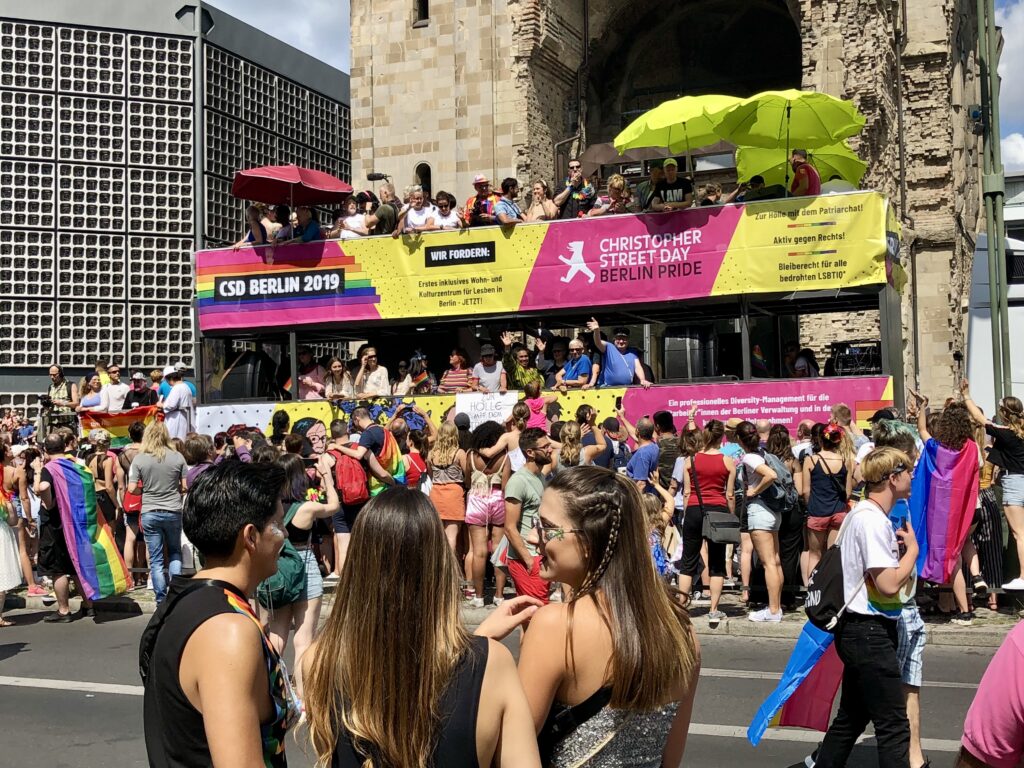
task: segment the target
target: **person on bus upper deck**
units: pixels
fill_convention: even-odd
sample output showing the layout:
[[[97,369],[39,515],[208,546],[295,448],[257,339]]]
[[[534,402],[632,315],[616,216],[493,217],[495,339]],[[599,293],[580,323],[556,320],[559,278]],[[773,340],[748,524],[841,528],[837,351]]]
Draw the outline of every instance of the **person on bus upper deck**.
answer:
[[[691,207],[693,200],[693,184],[688,178],[678,175],[678,161],[674,158],[667,158],[663,164],[665,178],[654,188],[649,208],[657,212],[685,209]]]
[[[495,224],[497,220],[495,214],[494,208],[499,199],[498,195],[491,190],[489,179],[483,174],[476,174],[473,183],[476,193],[466,201],[464,213],[465,221],[467,226],[482,226]]]
[[[519,205],[515,202],[519,194],[519,185],[516,179],[509,177],[503,180],[501,184],[502,196],[495,205],[494,210],[498,223],[505,225],[526,222]]]
[[[547,339],[539,338],[536,343],[537,355],[536,364],[538,369],[543,374],[545,381],[545,388],[554,389],[557,383],[557,374],[565,365],[568,359],[568,344],[566,338],[551,334]]]
[[[793,149],[790,160],[794,175],[790,188],[790,196],[813,196],[821,194],[821,181],[817,169],[808,161],[806,149]]]
[[[594,317],[587,324],[588,329],[593,332],[594,345],[598,352],[604,354],[604,361],[601,369],[599,386],[627,386],[633,383],[635,377],[643,388],[648,388],[653,384],[647,378],[639,353],[629,346],[630,330],[624,327],[617,327],[613,333],[613,343],[608,345],[602,336],[599,323]]]
[[[568,174],[565,180],[564,188],[555,196],[553,202],[559,209],[559,219],[575,219],[586,215],[593,206],[596,200],[596,190],[590,182],[583,176],[581,161],[577,159],[571,159],[568,165]]]
[[[650,174],[649,178],[638,183],[636,187],[636,193],[633,199],[636,212],[642,212],[649,209],[650,204],[654,191],[657,186],[664,178],[664,173],[661,161],[653,161],[650,165]]]
[[[465,224],[457,209],[457,201],[453,195],[445,191],[439,191],[436,196],[435,200],[436,204],[435,223],[439,230],[451,230],[464,228]]]
[[[629,213],[632,201],[626,180],[621,174],[614,174],[608,179],[607,194],[599,197],[594,207],[589,211],[588,216],[611,215]]]
[[[242,247],[247,245],[256,246],[265,245],[268,241],[268,232],[261,220],[261,216],[260,209],[255,205],[250,205],[246,211],[246,235],[234,245],[234,250],[238,250]]]
[[[288,205],[278,205],[275,209],[275,220],[280,225],[273,235],[274,241],[279,243],[285,241],[291,240],[294,236],[294,230],[291,221],[291,211]]]
[[[319,222],[314,218],[312,209],[308,206],[299,206],[297,210],[298,225],[293,228],[293,237],[289,240],[284,241],[284,244],[297,243],[307,243],[321,239],[321,228]]]

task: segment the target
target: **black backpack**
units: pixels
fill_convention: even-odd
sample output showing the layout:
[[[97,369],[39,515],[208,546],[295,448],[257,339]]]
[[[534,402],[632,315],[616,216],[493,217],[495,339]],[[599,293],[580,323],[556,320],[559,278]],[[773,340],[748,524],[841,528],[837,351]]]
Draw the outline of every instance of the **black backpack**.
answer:
[[[624,442],[620,442],[618,452],[613,449],[609,464],[609,468],[619,473],[625,473],[632,454],[631,450]]]
[[[805,603],[805,610],[808,620],[819,629],[829,632],[834,632],[842,615],[848,606],[848,602],[845,597],[842,556],[840,546],[846,521],[845,519],[835,543],[824,552],[819,563],[808,579]],[[863,579],[854,596],[864,587]],[[846,519],[855,514],[851,512]]]

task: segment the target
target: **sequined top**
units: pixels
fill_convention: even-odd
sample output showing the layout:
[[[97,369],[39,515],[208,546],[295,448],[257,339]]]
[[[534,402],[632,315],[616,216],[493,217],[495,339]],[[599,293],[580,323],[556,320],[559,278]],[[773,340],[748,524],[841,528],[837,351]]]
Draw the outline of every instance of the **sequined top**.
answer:
[[[669,732],[680,702],[673,702],[651,711],[643,712],[613,709],[608,705],[579,726],[555,747],[550,764],[551,768],[660,768]]]

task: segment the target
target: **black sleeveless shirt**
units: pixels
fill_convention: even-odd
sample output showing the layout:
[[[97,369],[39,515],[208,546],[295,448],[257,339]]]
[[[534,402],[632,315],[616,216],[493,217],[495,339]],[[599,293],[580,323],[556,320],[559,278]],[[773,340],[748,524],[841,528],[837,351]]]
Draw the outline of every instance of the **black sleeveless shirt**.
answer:
[[[192,634],[207,620],[224,613],[245,615],[260,626],[245,596],[228,582],[212,581],[211,585],[199,588],[182,597],[169,614],[160,630],[153,648],[144,695],[144,731],[150,768],[196,768],[213,765],[202,714],[194,708],[180,686],[179,667],[184,648]],[[274,709],[272,721],[260,725],[264,765],[268,768],[284,768],[286,761],[284,749],[286,730],[297,715],[289,695],[286,669],[261,628],[263,653],[267,668],[267,683]],[[188,587],[193,580],[176,576],[172,581],[167,601]],[[150,623],[157,622],[159,612]]]
[[[481,688],[488,657],[488,639],[481,637],[472,637],[468,649],[456,666],[451,680],[441,696],[439,704],[440,720],[440,730],[435,748],[427,764],[433,768],[479,768],[476,735],[476,727]],[[335,749],[331,764],[332,768],[361,768],[365,760],[353,745],[347,732],[342,730],[341,737]]]

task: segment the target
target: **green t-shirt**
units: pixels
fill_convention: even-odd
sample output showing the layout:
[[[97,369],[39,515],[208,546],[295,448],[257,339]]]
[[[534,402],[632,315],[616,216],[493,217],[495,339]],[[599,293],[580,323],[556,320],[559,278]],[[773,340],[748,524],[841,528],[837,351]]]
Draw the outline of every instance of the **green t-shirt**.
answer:
[[[516,471],[509,480],[505,489],[505,499],[517,501],[521,504],[521,514],[519,524],[519,532],[528,551],[534,556],[538,554],[538,547],[529,543],[527,539],[535,524],[545,483],[541,477],[524,467]],[[510,547],[508,551],[508,557],[514,559],[520,559],[514,549]]]

